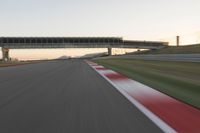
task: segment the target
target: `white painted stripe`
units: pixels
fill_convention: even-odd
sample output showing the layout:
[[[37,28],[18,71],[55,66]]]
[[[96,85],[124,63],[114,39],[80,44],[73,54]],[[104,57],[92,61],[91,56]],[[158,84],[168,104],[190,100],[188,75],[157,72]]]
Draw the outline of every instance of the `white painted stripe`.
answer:
[[[148,96],[156,98],[160,100],[164,99],[165,100],[172,99],[169,96],[165,95],[162,93],[154,89],[153,89],[150,87],[136,81],[130,79],[128,80],[111,80],[112,82],[122,89],[123,89],[129,92],[135,96],[137,96],[148,95]]]
[[[105,75],[106,74],[117,74],[117,73],[113,71],[108,69],[109,70],[98,70],[98,72]]]
[[[162,130],[167,133],[177,133],[177,132],[161,119],[149,110],[144,106],[141,104],[127,93],[123,90],[125,89],[121,87],[113,82],[109,79],[103,74],[101,73],[97,70],[91,66],[93,69],[103,77],[112,85],[122,94],[133,104],[142,112],[151,120]],[[132,80],[132,81],[137,82],[133,80]],[[128,79],[130,80],[132,79]]]

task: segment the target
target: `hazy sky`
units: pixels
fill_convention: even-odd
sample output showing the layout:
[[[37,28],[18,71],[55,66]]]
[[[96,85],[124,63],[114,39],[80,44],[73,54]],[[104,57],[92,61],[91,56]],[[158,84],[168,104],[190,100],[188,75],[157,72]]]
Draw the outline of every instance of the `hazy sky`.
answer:
[[[116,36],[123,37],[126,39],[131,39],[152,40],[172,38],[178,35],[190,34],[195,34],[195,42],[200,38],[200,0],[0,0],[0,36]]]

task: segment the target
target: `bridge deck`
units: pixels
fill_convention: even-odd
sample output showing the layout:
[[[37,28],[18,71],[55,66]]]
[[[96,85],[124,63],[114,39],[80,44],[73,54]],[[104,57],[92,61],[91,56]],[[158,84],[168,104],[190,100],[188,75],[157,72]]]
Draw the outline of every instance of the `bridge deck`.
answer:
[[[123,38],[117,37],[45,37],[0,37],[0,47],[2,47],[12,49],[32,48],[106,48],[110,47],[115,48],[134,48],[153,49],[159,49],[164,47],[168,43],[164,42],[159,42],[141,41],[137,41],[123,40]]]

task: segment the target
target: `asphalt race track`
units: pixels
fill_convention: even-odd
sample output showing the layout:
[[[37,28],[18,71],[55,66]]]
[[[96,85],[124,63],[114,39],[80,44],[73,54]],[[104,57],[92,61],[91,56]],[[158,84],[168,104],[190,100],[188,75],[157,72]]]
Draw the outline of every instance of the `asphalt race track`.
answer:
[[[148,133],[152,132],[153,133],[162,132],[159,128],[133,105],[109,83],[104,79],[87,64],[82,60],[69,60],[67,61],[55,61],[19,66],[0,68],[0,133]]]

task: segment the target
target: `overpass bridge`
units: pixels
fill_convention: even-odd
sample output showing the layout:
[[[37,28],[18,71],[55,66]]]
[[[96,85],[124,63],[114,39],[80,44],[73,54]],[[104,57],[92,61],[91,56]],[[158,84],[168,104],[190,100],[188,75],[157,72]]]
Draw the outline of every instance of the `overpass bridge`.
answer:
[[[123,40],[123,38],[119,37],[0,37],[0,47],[2,47],[3,60],[9,60],[9,49],[30,49],[51,48],[108,48],[108,53],[110,56],[112,52],[112,48],[127,48],[146,49],[159,49],[163,48],[169,44],[166,42],[161,42],[155,41],[157,42],[149,41],[141,41],[127,40]]]

